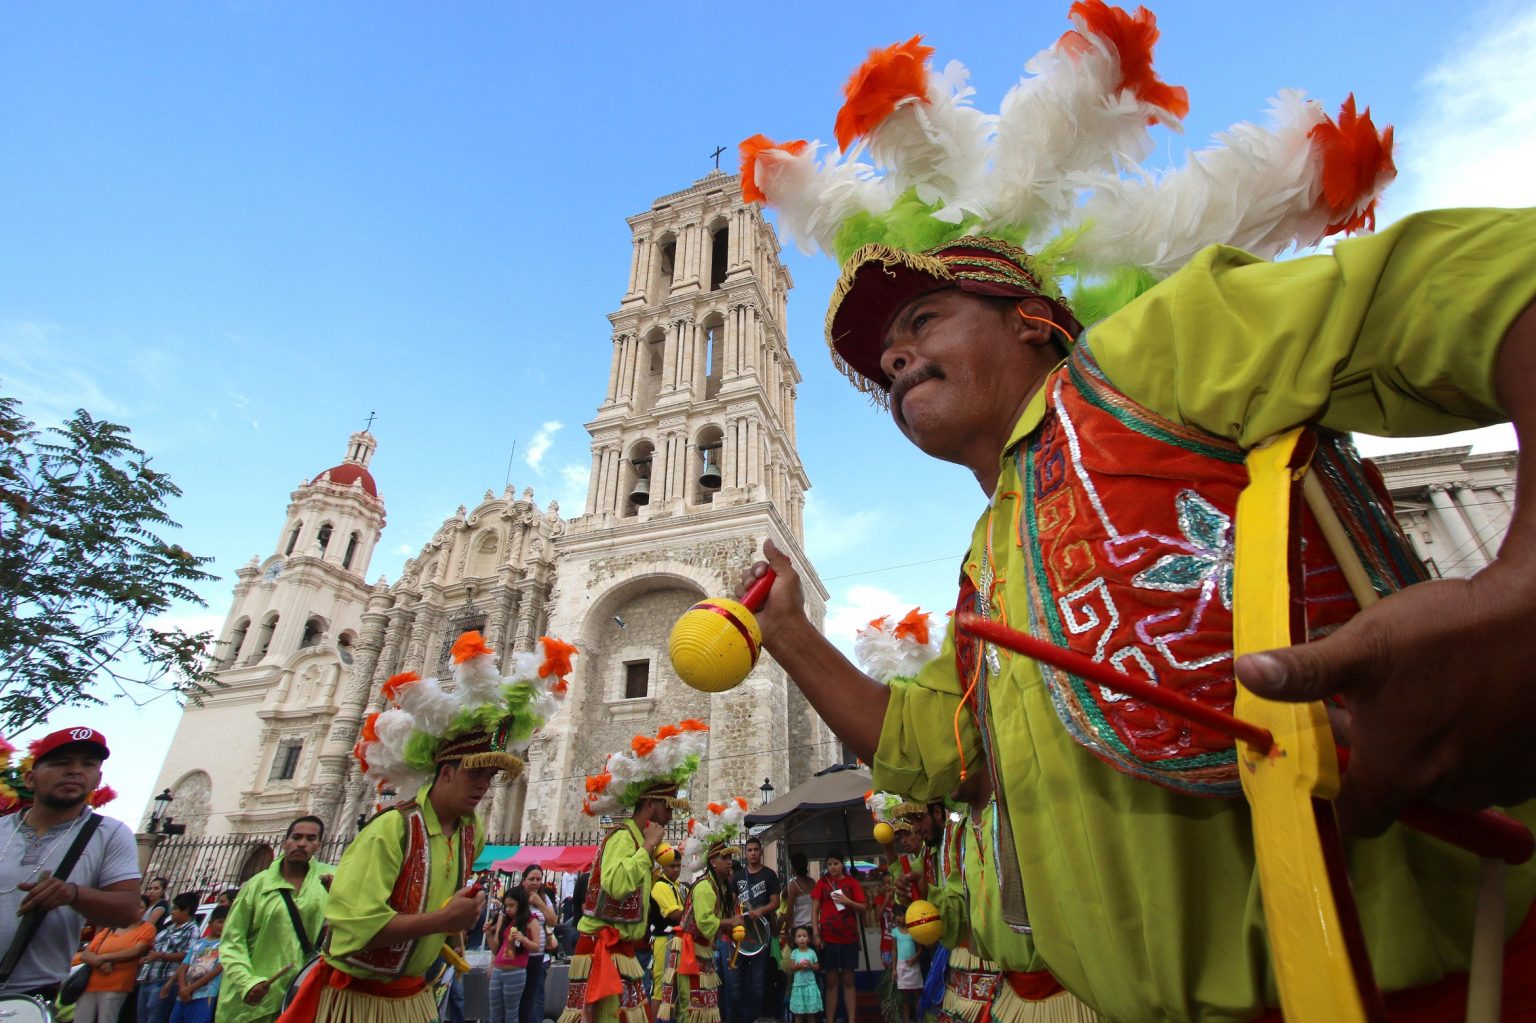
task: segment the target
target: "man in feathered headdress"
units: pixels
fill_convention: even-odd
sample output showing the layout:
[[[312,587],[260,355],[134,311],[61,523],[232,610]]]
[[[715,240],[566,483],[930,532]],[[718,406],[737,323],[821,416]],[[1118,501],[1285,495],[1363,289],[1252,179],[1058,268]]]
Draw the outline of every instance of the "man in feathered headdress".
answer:
[[[735,929],[744,923],[731,879],[735,848],[741,839],[748,803],[739,797],[722,804],[710,803],[702,814],[690,820],[683,855],[685,871],[695,878],[688,892],[681,923],[669,940],[662,977],[662,993],[657,1013],[658,1022],[672,1020],[677,1009],[686,1009],[685,1023],[720,1023],[719,998],[720,979],[717,971],[715,942],[722,933],[729,939],[735,938]]]
[[[1041,55],[995,117],[972,109],[963,69],[929,70],[920,40],[878,52],[853,80],[837,127],[844,158],[817,164],[814,145],[744,142],[743,194],[776,207],[781,227],[846,259],[826,320],[834,360],[923,453],[969,468],[988,500],[963,567],[958,606],[1224,710],[1233,706],[1234,517],[1249,448],[1301,425],[1323,496],[1291,536],[1308,644],[1244,661],[1244,680],[1288,700],[1347,693],[1355,757],[1339,803],[1347,822],[1378,832],[1410,795],[1437,794],[1486,802],[1536,795],[1536,691],[1525,680],[1536,642],[1525,622],[1536,607],[1528,560],[1534,501],[1520,501],[1503,555],[1474,579],[1425,583],[1374,475],[1354,454],[1346,433],[1429,434],[1511,419],[1522,432],[1536,428],[1536,213],[1475,209],[1422,214],[1314,257],[1265,263],[1284,248],[1373,223],[1374,197],[1392,176],[1391,140],[1348,100],[1336,120],[1292,93],[1277,100],[1273,127],[1237,126],[1180,170],[1154,176],[1135,165],[1151,150],[1148,123],[1178,123],[1188,100],[1151,71],[1152,18],[1089,0],[1072,5],[1076,28]],[[1231,739],[949,629],[943,655],[908,681],[882,687],[850,665],[808,622],[791,562],[770,545],[765,556],[779,577],[759,618],[765,645],[849,747],[873,766],[875,785],[925,800],[995,785],[994,846],[971,903],[991,900],[1061,982],[1108,1018],[1257,1018],[1278,1002],[1256,885],[1253,828]],[[1365,935],[1381,989],[1422,1005],[1465,984],[1477,858],[1396,825],[1381,839],[1348,846]],[[1536,867],[1511,870],[1507,907],[1524,928],[1507,949],[1505,1006],[1533,997]],[[1343,547],[1331,550],[1318,519],[1342,520]]]
[[[628,751],[609,755],[603,773],[587,777],[583,812],[590,816],[628,815],[605,836],[594,858],[578,931],[580,935],[570,967],[568,1004],[558,1023],[647,1023],[642,969],[636,955],[638,943],[644,942],[648,921],[648,896],[654,853],[675,810],[687,811],[688,803],[680,794],[697,770],[706,745],[707,724],[691,719],[662,727],[655,736],[635,735]]]
[[[468,881],[485,838],[475,810],[499,774],[519,774],[525,765],[514,750],[524,748],[564,696],[573,647],[549,636],[540,640],[540,651],[513,654],[511,672],[504,677],[480,632],[462,635],[453,647],[453,688],[410,672],[392,677],[383,690],[393,707],[366,720],[355,754],[368,780],[415,795],[378,813],[347,848],[337,867],[326,912],[331,937],[324,955],[300,983],[295,998],[280,1018],[281,1023],[368,1023],[429,1023],[439,1016],[428,973],[440,957],[456,958],[448,941],[476,922],[486,896]]]

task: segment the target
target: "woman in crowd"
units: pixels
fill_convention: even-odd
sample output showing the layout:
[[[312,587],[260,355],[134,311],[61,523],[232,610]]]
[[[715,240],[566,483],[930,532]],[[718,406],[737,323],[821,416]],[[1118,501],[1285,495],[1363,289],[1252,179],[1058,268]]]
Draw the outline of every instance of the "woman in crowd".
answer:
[[[164,928],[169,919],[170,905],[167,896],[170,882],[168,878],[156,877],[150,881],[143,895],[149,904],[142,919],[152,925],[157,933]]]
[[[542,1023],[544,1018],[545,986],[548,958],[546,953],[554,948],[553,924],[559,919],[542,891],[544,873],[539,865],[531,865],[524,872],[520,885],[525,894],[530,914],[529,935],[538,943],[528,956],[525,987],[522,993],[519,1023]]]
[[[123,1006],[133,992],[139,966],[143,958],[151,949],[156,935],[154,926],[145,920],[127,927],[99,929],[79,957],[79,961],[91,967],[90,975],[85,991],[76,1003],[74,1019],[79,1023],[116,1023]]]
[[[503,895],[501,913],[486,924],[486,935],[494,952],[490,999],[491,1010],[490,1023],[518,1023],[521,1017],[522,997],[527,987],[529,955],[543,947],[531,934],[535,926],[526,890],[521,886],[514,886]]]

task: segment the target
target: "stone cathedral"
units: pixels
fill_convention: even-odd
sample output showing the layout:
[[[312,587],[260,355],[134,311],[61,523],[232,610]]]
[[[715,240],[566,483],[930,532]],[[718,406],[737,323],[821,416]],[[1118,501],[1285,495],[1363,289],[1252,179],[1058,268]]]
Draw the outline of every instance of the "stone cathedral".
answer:
[[[377,442],[368,431],[351,435],[344,460],[295,489],[273,549],[240,569],[219,649],[219,688],[185,711],[156,785],[175,795],[168,812],[195,834],[269,834],[303,812],[317,813],[342,834],[373,801],[349,757],[364,715],[383,706],[380,686],[397,671],[446,674],[449,648],[460,633],[477,628],[502,653],[531,649],[541,634],[576,642],[580,652],[567,705],[530,747],[524,774],[498,784],[481,808],[493,840],[596,829],[580,812],[584,778],[633,735],[688,716],[711,724],[709,752],[691,794],[697,800],[752,793],[768,778],[783,792],[839,758],[835,738],[772,659],[764,656],[746,682],[726,695],[696,693],[677,680],[666,658],[666,638],[675,619],[701,596],[730,593],[768,536],[797,562],[813,621],[822,622],[827,594],[804,556],[802,518],[808,481],[796,450],[794,404],[799,375],[783,329],[789,280],[775,235],[758,210],[740,202],[738,178],[716,171],[628,220],[634,238],[629,280],[612,322],[610,373],[590,422],[592,466],[585,509],[565,519],[554,502],[538,508],[532,491],[491,493],[449,517],[394,582],[366,583],[369,560],[385,525],[384,501],[368,466]]]

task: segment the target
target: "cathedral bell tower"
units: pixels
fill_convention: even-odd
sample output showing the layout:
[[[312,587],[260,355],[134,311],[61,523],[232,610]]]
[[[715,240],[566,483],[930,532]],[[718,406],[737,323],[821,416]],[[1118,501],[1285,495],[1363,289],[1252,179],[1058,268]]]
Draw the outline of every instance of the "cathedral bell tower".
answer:
[[[777,665],[765,656],[741,688],[714,697],[688,689],[673,673],[666,657],[666,640],[675,618],[701,597],[734,593],[737,578],[770,537],[797,562],[814,622],[824,616],[826,594],[802,553],[804,495],[810,484],[796,450],[794,404],[799,375],[783,327],[790,275],[778,258],[779,243],[758,209],[741,202],[739,178],[716,171],[628,220],[634,240],[629,278],[618,309],[610,315],[613,351],[605,395],[588,427],[593,460],[585,509],[558,541],[561,568],[552,601],[551,632],[577,640],[581,652],[570,705],[532,751],[553,759],[539,774],[564,780],[530,794],[525,827],[534,831],[580,827],[581,776],[601,769],[606,752],[627,747],[633,735],[688,716],[711,723],[710,755],[695,784],[696,794],[716,798],[755,791],[764,778],[792,786],[836,757],[830,734]]]

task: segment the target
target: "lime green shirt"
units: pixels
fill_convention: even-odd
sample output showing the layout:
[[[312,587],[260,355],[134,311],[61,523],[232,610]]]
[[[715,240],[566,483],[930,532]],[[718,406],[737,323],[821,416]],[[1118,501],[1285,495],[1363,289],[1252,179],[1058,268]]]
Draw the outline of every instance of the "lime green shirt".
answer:
[[[622,899],[637,891],[643,892],[651,877],[652,856],[644,847],[644,839],[639,827],[630,819],[619,825],[612,837],[604,843],[599,868],[602,891],[612,899]],[[621,940],[639,941],[644,939],[648,925],[648,913],[642,897],[642,910],[637,921],[615,926]],[[592,934],[609,925],[594,917],[583,915],[577,925],[580,933]]]
[[[307,875],[297,891],[281,874],[282,857],[244,883],[229,911],[220,941],[219,960],[223,968],[217,1008],[219,1020],[237,1023],[274,1018],[280,1010],[285,991],[306,960],[281,892],[290,891],[312,945],[319,938],[325,916],[328,894],[321,877],[334,873],[335,866],[312,860]],[[256,1005],[247,1005],[243,999],[254,985],[273,978],[289,965],[294,968],[279,978]]]
[[[1470,209],[1417,215],[1376,236],[1341,242],[1332,253],[1272,265],[1232,249],[1216,247],[1087,334],[1086,342],[1109,380],[1124,393],[1169,418],[1248,444],[1307,420],[1339,429],[1416,435],[1501,421],[1492,368],[1503,333],[1536,294],[1536,212]],[[1034,661],[999,650],[1002,673],[989,679],[988,721],[997,742],[997,792],[1007,805],[1037,956],[1065,986],[1109,1020],[1246,1020],[1278,1002],[1269,963],[1246,803],[1181,795],[1117,772],[1074,742],[1060,723]],[[1476,868],[1475,858],[1396,827],[1380,838],[1348,843],[1347,854],[1378,982],[1385,991],[1419,986],[1468,965]],[[940,656],[909,682],[894,682],[873,767],[875,787],[930,801],[955,788],[962,765],[951,728],[960,696],[951,626]],[[1026,608],[1027,550],[1015,541],[1012,504],[999,502],[1007,512],[978,520],[964,570],[978,586],[989,525],[996,568],[993,607]],[[1522,920],[1536,890],[1536,866],[1528,864],[1507,875],[1510,930]],[[1046,408],[1043,389],[1021,414],[1008,450],[1039,427]],[[961,716],[961,735],[969,770],[982,769],[980,738],[968,714]],[[1003,452],[997,494],[1025,492],[1013,461]],[[986,915],[986,888],[972,892],[972,926],[990,936]]]
[[[384,975],[343,964],[340,960],[361,951],[397,913],[388,902],[402,868],[406,844],[406,817],[393,811],[376,817],[349,845],[338,864],[326,915],[332,931],[326,959],[337,969],[370,979],[383,979]],[[455,821],[446,832],[429,801],[430,783],[415,794],[428,836],[428,881],[426,907],[428,912],[441,908],[463,883],[460,829]],[[423,976],[439,954],[447,934],[437,934],[418,939],[405,967],[402,976]],[[483,846],[484,826],[476,826],[476,856]]]
[[[707,867],[705,872],[693,885],[690,889],[689,897],[692,905],[692,917],[694,925],[698,931],[705,939],[705,945],[701,952],[713,946],[721,926],[720,894],[710,876],[710,871]]]

